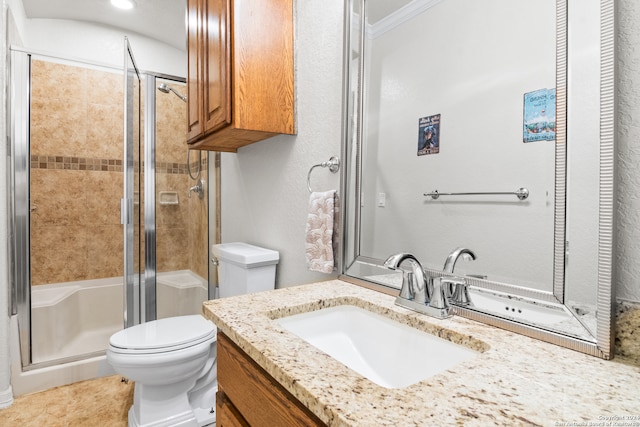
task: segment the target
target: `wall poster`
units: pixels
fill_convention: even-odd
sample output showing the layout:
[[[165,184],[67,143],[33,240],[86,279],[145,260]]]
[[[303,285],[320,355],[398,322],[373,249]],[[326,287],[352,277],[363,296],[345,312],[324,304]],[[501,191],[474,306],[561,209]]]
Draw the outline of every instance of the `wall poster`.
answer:
[[[553,89],[542,89],[524,94],[523,120],[524,124],[523,135],[523,143],[547,140],[555,141],[556,123],[556,91],[554,87]]]
[[[433,154],[437,154],[439,150],[440,122],[440,114],[433,115],[419,118],[419,125],[418,146],[417,155],[419,156]]]

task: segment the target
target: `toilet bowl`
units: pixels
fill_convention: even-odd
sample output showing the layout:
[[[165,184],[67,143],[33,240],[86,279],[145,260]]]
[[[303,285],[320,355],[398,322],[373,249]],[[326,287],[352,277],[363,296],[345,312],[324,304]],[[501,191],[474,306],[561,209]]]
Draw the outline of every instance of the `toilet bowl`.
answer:
[[[167,427],[172,426],[189,427],[203,426],[215,423],[215,395],[217,391],[216,330],[212,322],[199,315],[164,318],[134,326],[118,332],[111,337],[107,351],[107,360],[117,373],[135,382],[134,401],[128,416],[129,426],[142,427]],[[214,245],[212,250],[219,261],[219,297],[226,297],[275,289],[275,267],[279,259],[279,252],[238,242]]]
[[[129,426],[143,427],[194,426],[203,426],[215,423],[215,394],[217,390],[216,351],[216,329],[212,322],[199,315],[190,315],[161,319],[134,326],[118,332],[111,337],[107,351],[107,360],[116,372],[135,382],[134,402],[128,414]]]

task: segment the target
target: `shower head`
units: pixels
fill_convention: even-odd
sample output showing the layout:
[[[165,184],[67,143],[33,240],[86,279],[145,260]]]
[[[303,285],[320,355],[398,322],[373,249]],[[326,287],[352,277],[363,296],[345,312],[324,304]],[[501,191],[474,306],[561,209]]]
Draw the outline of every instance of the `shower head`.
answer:
[[[166,84],[162,83],[158,86],[158,90],[164,93],[168,93],[172,92],[181,99],[185,102],[187,101],[187,97],[186,96],[181,94],[174,89],[170,87]]]

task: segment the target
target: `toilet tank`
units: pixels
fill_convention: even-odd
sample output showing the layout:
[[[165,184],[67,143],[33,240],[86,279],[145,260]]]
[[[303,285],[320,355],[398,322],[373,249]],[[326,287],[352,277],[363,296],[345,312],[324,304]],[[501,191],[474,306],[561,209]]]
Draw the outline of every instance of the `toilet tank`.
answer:
[[[276,266],[279,260],[279,252],[255,246],[240,242],[217,244],[212,246],[213,253],[218,262],[218,282],[220,298],[274,289]]]

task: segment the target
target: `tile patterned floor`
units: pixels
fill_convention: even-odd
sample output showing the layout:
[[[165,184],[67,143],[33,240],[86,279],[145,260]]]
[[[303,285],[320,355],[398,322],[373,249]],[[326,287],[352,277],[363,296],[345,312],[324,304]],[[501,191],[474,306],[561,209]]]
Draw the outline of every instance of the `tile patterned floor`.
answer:
[[[127,427],[127,413],[133,401],[133,381],[127,384],[120,382],[121,376],[111,376],[94,380],[84,381],[65,386],[58,387],[41,392],[17,397],[9,408],[0,409],[0,427],[39,427],[43,426],[52,427]]]

